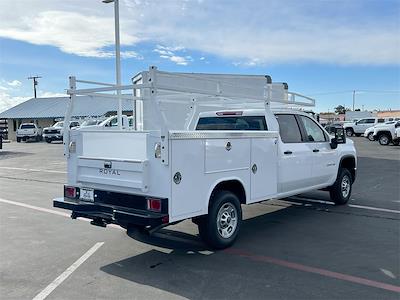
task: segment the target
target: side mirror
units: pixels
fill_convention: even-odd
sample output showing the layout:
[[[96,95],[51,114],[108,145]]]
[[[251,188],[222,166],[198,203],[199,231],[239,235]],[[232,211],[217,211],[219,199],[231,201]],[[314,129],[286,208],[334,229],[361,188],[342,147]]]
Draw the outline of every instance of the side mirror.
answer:
[[[395,129],[396,128],[400,127],[400,123],[396,123],[395,125]]]
[[[330,145],[332,149],[336,149],[338,144],[345,144],[346,142],[346,136],[344,128],[334,128],[334,135],[335,137],[331,139],[331,141]]]

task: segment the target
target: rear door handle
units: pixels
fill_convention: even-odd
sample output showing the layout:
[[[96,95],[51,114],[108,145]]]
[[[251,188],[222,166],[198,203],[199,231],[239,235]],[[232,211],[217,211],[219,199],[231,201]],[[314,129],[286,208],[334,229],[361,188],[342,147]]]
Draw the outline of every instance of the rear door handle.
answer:
[[[319,149],[313,149],[313,151],[314,153],[319,152]]]
[[[288,155],[292,154],[292,151],[288,151],[290,150],[286,151],[283,153],[286,155]]]

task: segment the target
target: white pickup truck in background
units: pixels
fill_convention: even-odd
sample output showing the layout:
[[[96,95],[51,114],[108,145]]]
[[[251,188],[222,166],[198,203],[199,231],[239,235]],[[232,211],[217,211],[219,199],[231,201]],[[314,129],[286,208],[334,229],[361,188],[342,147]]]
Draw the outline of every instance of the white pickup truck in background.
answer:
[[[396,122],[387,124],[377,127],[374,128],[373,136],[375,140],[380,141],[378,142],[382,145],[388,145],[391,143],[395,144],[393,145],[398,145],[399,143],[398,137],[396,135],[396,129],[400,127],[400,121]]]
[[[16,136],[17,142],[25,141],[29,140],[40,141],[42,140],[42,129],[39,127],[34,123],[22,123],[16,132]]]
[[[351,123],[345,123],[343,126],[345,130],[346,134],[346,135],[350,137],[354,135],[356,136],[360,136],[365,133],[366,129],[367,129],[378,124],[384,123],[386,119],[380,118],[365,118]]]
[[[241,204],[250,204],[270,199],[278,199],[317,189],[327,190],[335,204],[345,204],[349,200],[353,183],[356,177],[357,161],[356,153],[352,140],[347,140],[343,129],[338,128],[333,138],[308,114],[292,107],[314,106],[314,100],[288,91],[287,84],[273,82],[269,76],[197,74],[160,72],[153,66],[148,71],[144,71],[133,77],[133,85],[117,87],[108,85],[100,88],[77,90],[76,83],[80,81],[71,76],[69,93],[71,98],[65,121],[69,119],[76,95],[98,94],[118,89],[131,91],[134,110],[133,127],[104,130],[96,126],[71,130],[65,127],[64,144],[66,157],[68,161],[68,181],[64,188],[64,197],[53,200],[54,206],[72,211],[72,218],[84,217],[92,220],[92,225],[105,226],[111,223],[118,224],[125,228],[132,227],[140,228],[151,233],[165,226],[189,219],[198,225],[200,235],[207,244],[214,248],[224,248],[233,244],[240,230],[242,218]]]

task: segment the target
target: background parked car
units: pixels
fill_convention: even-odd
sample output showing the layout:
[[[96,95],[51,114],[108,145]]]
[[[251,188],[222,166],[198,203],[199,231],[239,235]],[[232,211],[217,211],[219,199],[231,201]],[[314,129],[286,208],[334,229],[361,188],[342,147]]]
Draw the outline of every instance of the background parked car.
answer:
[[[364,118],[352,123],[348,123],[343,126],[346,132],[347,137],[348,136],[353,136],[353,135],[357,136],[361,136],[361,134],[364,134],[365,130],[372,126],[373,126],[379,123],[383,123],[386,121],[382,118]]]
[[[56,122],[53,126],[44,128],[43,132],[43,136],[45,140],[47,143],[51,143],[53,141],[59,141],[63,140],[63,130],[64,122],[62,121],[58,121],[60,122]],[[80,123],[77,121],[71,121],[70,124],[70,128],[80,127]]]
[[[24,123],[22,124],[21,124],[16,133],[17,141],[18,142],[30,140],[41,141],[42,139],[42,129],[39,127],[34,123]]]
[[[391,142],[395,145],[399,145],[399,139],[398,141],[397,136],[395,137],[396,130],[400,127],[400,121],[395,122],[397,123],[391,124],[386,124],[382,126],[376,127],[375,127],[374,131],[374,135],[373,135],[375,140],[378,140],[381,145],[387,145],[391,143]]]
[[[327,131],[329,134],[333,134],[334,135],[336,131],[337,128],[343,128],[343,126],[339,123],[334,123],[327,125],[324,127]]]
[[[380,124],[380,123],[366,129],[364,133],[364,137],[370,139],[368,140],[373,141],[375,140],[373,135],[374,133],[375,128],[381,126],[390,125],[388,124],[393,124],[396,122],[394,121],[389,121],[391,122],[386,122],[382,124]]]

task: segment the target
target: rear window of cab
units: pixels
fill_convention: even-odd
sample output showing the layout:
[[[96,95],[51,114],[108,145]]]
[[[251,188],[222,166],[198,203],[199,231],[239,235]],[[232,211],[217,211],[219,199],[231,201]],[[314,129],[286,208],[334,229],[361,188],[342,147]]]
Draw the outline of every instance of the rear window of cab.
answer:
[[[197,125],[196,130],[256,130],[254,131],[261,130],[267,130],[267,126],[266,121],[264,116],[225,116],[221,117],[204,117],[200,118]]]

